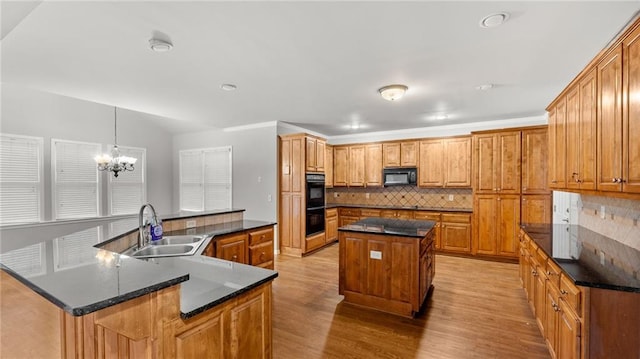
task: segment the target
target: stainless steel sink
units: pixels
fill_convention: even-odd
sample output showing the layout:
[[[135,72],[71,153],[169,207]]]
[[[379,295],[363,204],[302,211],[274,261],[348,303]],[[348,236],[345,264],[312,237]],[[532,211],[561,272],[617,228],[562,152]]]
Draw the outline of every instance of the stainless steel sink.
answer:
[[[202,235],[198,236],[194,235],[178,235],[174,236],[165,236],[163,239],[149,243],[140,249],[132,248],[123,253],[123,254],[138,258],[172,257],[175,256],[187,256],[194,255],[202,243],[207,237]]]
[[[162,239],[157,241],[152,241],[150,244],[155,246],[160,245],[168,245],[187,244],[191,244],[199,242],[203,240],[205,236],[185,235],[177,235],[175,236],[166,236]]]

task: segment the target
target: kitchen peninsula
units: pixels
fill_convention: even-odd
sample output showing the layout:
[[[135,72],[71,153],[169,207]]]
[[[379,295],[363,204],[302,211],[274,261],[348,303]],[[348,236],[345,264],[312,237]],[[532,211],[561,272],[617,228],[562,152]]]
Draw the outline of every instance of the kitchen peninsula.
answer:
[[[248,245],[242,249],[248,254],[254,241],[264,243],[273,236],[273,222],[242,220],[242,209],[198,213],[188,212],[162,217],[167,229],[166,235],[180,234],[207,235],[194,256],[155,258],[144,260],[121,254],[137,237],[137,219],[129,218],[112,221],[87,231],[97,235],[98,240],[68,243],[64,238],[56,238],[1,254],[0,286],[2,323],[0,329],[3,341],[0,357],[102,357],[107,356],[161,358],[213,356],[218,357],[271,357],[271,281],[277,277],[276,271],[206,256],[213,251],[218,258],[225,251],[215,252],[216,244],[230,237],[244,238]]]
[[[339,294],[344,295],[345,302],[363,306],[407,317],[413,317],[420,309],[430,291],[435,269],[434,242],[434,221],[403,220],[386,218],[370,217],[339,228]]]

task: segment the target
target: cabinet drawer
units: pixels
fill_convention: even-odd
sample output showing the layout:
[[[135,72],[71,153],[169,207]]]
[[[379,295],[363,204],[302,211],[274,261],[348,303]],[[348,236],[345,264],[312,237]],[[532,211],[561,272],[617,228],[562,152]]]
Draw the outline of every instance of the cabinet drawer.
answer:
[[[561,269],[549,258],[547,261],[546,266],[546,273],[549,280],[556,288],[559,288],[560,282]]]
[[[364,218],[371,217],[380,217],[381,212],[380,210],[372,209],[361,209],[360,212],[360,216]]]
[[[414,211],[414,219],[419,220],[429,220],[439,222],[440,220],[440,213],[438,212]]]
[[[273,241],[269,241],[250,247],[249,249],[250,265],[256,266],[266,262],[273,261],[274,255],[273,245]]]
[[[262,230],[254,231],[249,233],[249,245],[251,246],[264,242],[269,241],[273,241],[274,237],[274,233],[273,228],[268,228]]]
[[[336,217],[338,213],[336,208],[332,208],[330,209],[326,209],[325,215],[327,219],[328,218]]]
[[[581,318],[582,300],[582,293],[569,277],[562,273],[560,281],[560,295],[569,305],[575,312]]]
[[[546,266],[546,264],[548,257],[541,248],[538,248],[537,252],[536,250],[536,260],[538,263],[540,265],[544,267]]]
[[[471,221],[471,215],[469,214],[458,214],[442,213],[442,222],[464,223],[470,223]]]
[[[341,208],[339,212],[340,216],[344,216],[359,217],[361,212],[360,209],[356,208]]]

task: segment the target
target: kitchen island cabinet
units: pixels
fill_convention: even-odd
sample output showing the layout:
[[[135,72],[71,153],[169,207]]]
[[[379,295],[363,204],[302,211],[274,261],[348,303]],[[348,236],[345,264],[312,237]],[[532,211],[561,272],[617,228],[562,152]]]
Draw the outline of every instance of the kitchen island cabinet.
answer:
[[[421,308],[430,290],[435,272],[433,229],[435,221],[415,221],[379,218],[368,218],[339,228],[339,293],[344,296],[345,302],[359,305],[407,317],[413,317]]]

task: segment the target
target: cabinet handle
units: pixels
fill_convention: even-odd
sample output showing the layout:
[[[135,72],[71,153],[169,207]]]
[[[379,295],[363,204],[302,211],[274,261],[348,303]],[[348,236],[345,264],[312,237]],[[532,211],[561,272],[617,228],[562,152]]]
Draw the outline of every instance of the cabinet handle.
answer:
[[[233,255],[232,257],[232,261],[237,261],[238,257],[237,255]]]
[[[569,293],[563,289],[560,290],[560,291],[562,295],[565,295]]]
[[[496,189],[499,191],[501,191],[501,188]]]
[[[526,191],[527,189],[527,187],[523,187],[523,190]]]
[[[551,180],[551,183],[555,183],[554,184],[558,182],[557,180]]]
[[[262,261],[265,257],[265,252],[263,252],[265,251],[261,252],[260,257],[260,258]]]

